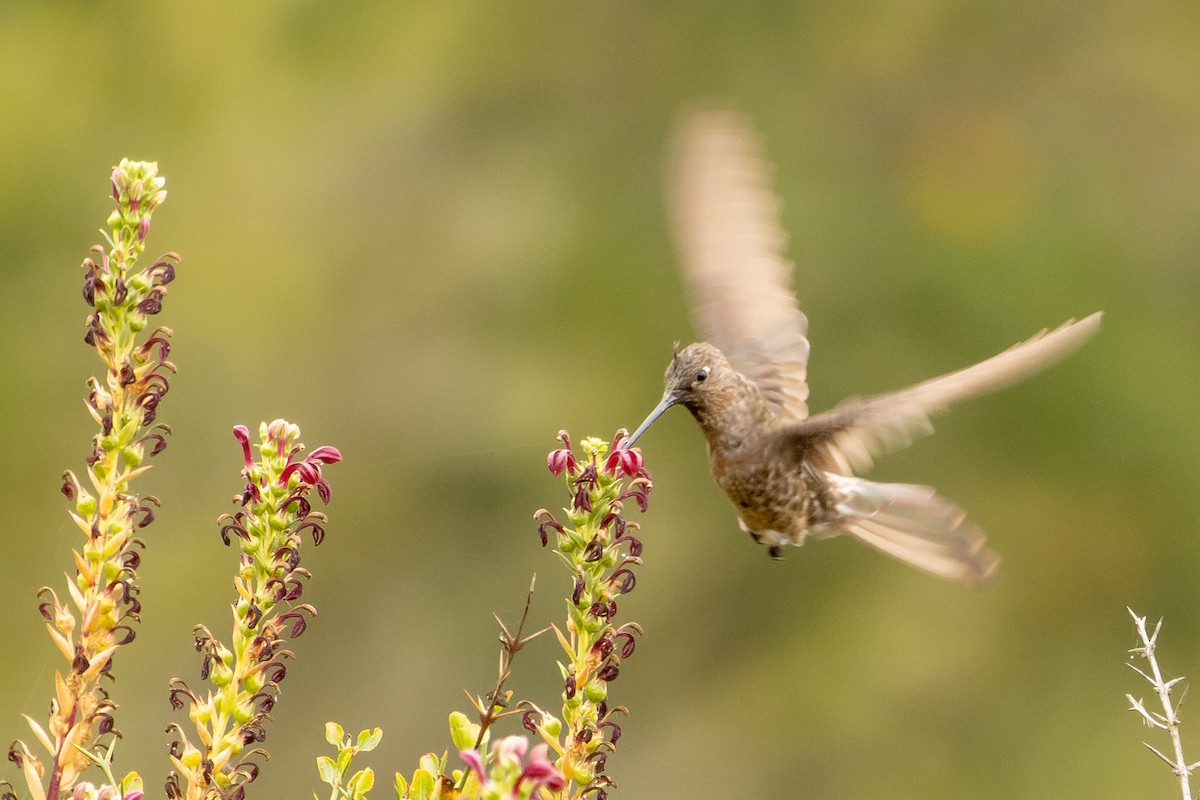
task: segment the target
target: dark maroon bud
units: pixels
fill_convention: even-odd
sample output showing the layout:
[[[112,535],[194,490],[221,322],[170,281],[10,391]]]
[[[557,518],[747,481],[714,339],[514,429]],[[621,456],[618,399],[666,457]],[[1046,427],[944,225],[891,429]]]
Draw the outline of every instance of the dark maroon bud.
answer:
[[[594,729],[586,725],[578,731],[575,738],[578,743],[585,744],[591,741],[594,735]]]
[[[273,557],[276,561],[281,561],[287,564],[289,570],[294,570],[300,565],[300,555],[299,551],[293,548],[284,546],[279,548],[274,552]]]
[[[138,509],[143,514],[136,524],[136,527],[141,528],[145,528],[153,522],[155,518],[153,510],[145,506],[143,506]]]
[[[114,283],[113,302],[116,305],[120,305],[124,302],[128,295],[127,287],[123,279],[118,277]]]
[[[593,763],[594,772],[599,773],[603,772],[606,766],[607,754],[600,750],[596,750],[585,759],[585,760]]]
[[[276,661],[271,664],[274,668],[274,670],[268,678],[269,682],[273,683],[277,685],[282,682],[282,680],[286,678],[287,670],[285,665],[281,662]]]
[[[38,607],[39,613],[48,621],[53,621],[56,607],[51,601],[46,601],[39,604]]]
[[[115,631],[124,629],[125,635],[115,643],[122,646],[123,645],[130,643],[136,638],[136,631],[131,627],[124,625],[119,625],[112,628]]]
[[[167,443],[164,435],[153,433],[143,437],[142,442],[153,441],[149,454],[150,458],[156,456],[167,448]]]
[[[78,674],[84,673],[90,665],[89,661],[85,656],[81,647],[76,646],[74,658],[72,662],[72,671]]]
[[[264,585],[264,590],[272,592],[272,601],[275,603],[282,601],[286,593],[286,586],[283,581],[277,578],[270,578]]]
[[[636,640],[633,634],[628,631],[622,631],[614,638],[622,640],[621,649],[621,654],[622,658],[629,658],[634,652],[636,648]]]
[[[608,712],[607,701],[602,700],[596,705],[596,709],[598,718],[602,719],[606,717]]]
[[[135,571],[140,565],[140,554],[136,551],[131,550],[126,552],[124,557],[123,566],[130,571]]]
[[[553,529],[559,534],[564,533],[564,527],[551,516],[539,524],[538,529],[539,535],[543,546],[547,546],[548,540],[547,528]]]
[[[604,551],[603,546],[597,538],[593,538],[588,544],[584,551],[584,561],[588,563],[593,563],[598,561],[603,557]]]
[[[252,702],[258,703],[258,712],[262,714],[268,714],[272,711],[275,701],[274,696],[266,692],[260,692],[251,697]]]
[[[621,729],[618,724],[609,720],[606,720],[598,724],[599,729],[603,729],[607,727],[611,729],[608,737],[608,741],[615,745],[621,736]]]
[[[181,685],[173,688],[169,692],[169,703],[174,710],[179,710],[185,707],[189,702],[193,702],[196,698],[186,686]],[[184,699],[185,696],[188,700],[186,703]],[[177,742],[172,744],[179,744]]]
[[[249,630],[254,630],[257,626],[262,616],[262,612],[255,603],[252,603],[248,606],[245,618],[246,626]]]
[[[600,639],[593,645],[591,649],[593,653],[598,654],[601,660],[606,659],[613,649],[613,643],[610,638],[606,637]]]
[[[589,464],[573,482],[575,486],[591,487],[597,482],[597,471],[594,464]]]
[[[17,748],[17,743],[15,742],[10,747],[8,754],[8,759],[12,762],[20,769],[23,765],[23,756]]]
[[[541,715],[537,712],[532,710],[528,710],[522,716],[522,727],[530,733],[537,733],[537,722],[535,722],[535,717],[540,719]]]
[[[578,511],[591,512],[593,509],[590,499],[590,495],[586,487],[580,487],[575,494],[573,501],[573,510]]]
[[[173,774],[165,781],[164,790],[168,800],[180,800],[183,795],[179,784],[177,775]]]
[[[312,539],[315,546],[319,546],[323,542],[325,535],[325,529],[319,524],[310,520],[306,520],[298,525],[294,530],[299,533],[306,528],[311,530]]]
[[[176,272],[174,265],[167,261],[160,259],[150,268],[149,273],[152,279],[153,285],[160,286],[164,286],[175,280]]]
[[[580,601],[585,588],[585,583],[583,578],[581,575],[577,575],[575,581],[572,597],[572,602],[577,605]]]
[[[619,674],[619,667],[615,664],[610,663],[606,665],[598,672],[597,677],[600,680],[607,682],[615,681]]]
[[[298,518],[303,519],[307,517],[311,514],[311,503],[302,495],[296,495],[294,500],[289,500],[282,504],[285,508],[294,503],[296,506],[295,512]]]
[[[307,621],[302,614],[292,612],[283,615],[279,618],[280,624],[290,620],[292,624],[290,632],[291,638],[297,638],[305,632],[307,625]]]
[[[100,721],[97,727],[100,734],[107,734],[113,730],[114,721],[110,714],[97,715]]]
[[[154,315],[159,313],[162,308],[161,298],[157,294],[153,294],[148,296],[139,303],[137,307],[140,312],[147,315]]]
[[[102,435],[106,436],[110,434],[112,430],[112,416],[111,412],[107,412],[102,416],[101,423],[101,431]]]
[[[168,358],[170,351],[170,343],[163,335],[155,335],[146,341],[139,349],[139,353],[143,356],[148,356],[156,345],[159,348],[158,359],[162,361]]]
[[[61,490],[67,500],[74,500],[76,496],[76,490],[73,482],[64,476],[63,482],[61,486]]]
[[[85,277],[83,288],[83,296],[88,306],[94,307],[95,303],[95,294],[97,290],[103,287],[102,281],[93,273]]]
[[[632,487],[630,489],[618,497],[618,500],[634,499],[640,510],[644,513],[648,508],[648,499],[645,490],[639,487],[636,488]]]
[[[206,654],[202,661],[200,672],[200,676],[201,680],[207,680],[211,672],[213,658],[210,654]]]
[[[564,694],[568,700],[574,698],[576,694],[577,688],[575,676],[573,672],[570,672],[566,678],[564,684]]]
[[[625,567],[614,572],[609,579],[610,583],[616,583],[619,593],[626,594],[632,591],[636,584],[636,578],[633,572]]]
[[[632,557],[640,557],[643,547],[641,541],[635,537],[631,536],[626,536],[621,540],[628,543],[629,552]]]
[[[610,617],[609,608],[607,604],[600,602],[594,602],[589,609],[589,614],[599,618],[606,618]]]
[[[330,503],[331,497],[331,487],[325,479],[319,479],[316,484],[317,492],[323,503],[327,505]]]
[[[265,729],[262,728],[261,725],[254,723],[249,723],[244,726],[242,735],[243,743],[248,745],[253,743],[265,741],[266,737]]]

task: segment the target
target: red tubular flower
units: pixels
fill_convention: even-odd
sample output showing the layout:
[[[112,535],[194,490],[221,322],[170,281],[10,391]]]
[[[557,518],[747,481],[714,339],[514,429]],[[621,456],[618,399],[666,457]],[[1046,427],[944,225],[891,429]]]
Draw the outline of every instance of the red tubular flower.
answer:
[[[578,468],[573,452],[569,435],[565,430],[559,432],[557,439],[563,444],[562,448],[552,451],[547,458],[547,466],[550,472],[556,476],[560,474],[565,470],[570,476],[574,475]]]
[[[253,465],[253,461],[248,428],[243,425],[238,425],[233,428],[233,433],[236,439],[241,443],[244,455],[245,468],[250,469]]]
[[[529,753],[529,761],[514,786],[514,792],[519,792],[523,784],[527,781],[533,785],[534,790],[541,787],[551,791],[559,791],[565,787],[567,781],[563,775],[547,757],[548,747],[543,743],[534,747]]]
[[[480,783],[484,783],[486,779],[482,757],[478,751],[473,749],[468,749],[460,751],[460,758],[476,775]]]

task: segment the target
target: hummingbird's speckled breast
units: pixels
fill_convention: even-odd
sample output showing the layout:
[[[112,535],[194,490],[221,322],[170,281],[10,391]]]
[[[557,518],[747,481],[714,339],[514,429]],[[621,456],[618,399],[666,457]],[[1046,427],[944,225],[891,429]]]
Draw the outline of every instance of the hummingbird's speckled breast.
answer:
[[[800,544],[822,513],[824,488],[813,471],[803,466],[801,453],[779,453],[781,420],[769,403],[763,398],[757,386],[740,374],[730,370],[731,381],[718,396],[709,396],[709,402],[689,408],[705,433],[711,472],[716,482],[733,503],[744,528],[768,545]]]

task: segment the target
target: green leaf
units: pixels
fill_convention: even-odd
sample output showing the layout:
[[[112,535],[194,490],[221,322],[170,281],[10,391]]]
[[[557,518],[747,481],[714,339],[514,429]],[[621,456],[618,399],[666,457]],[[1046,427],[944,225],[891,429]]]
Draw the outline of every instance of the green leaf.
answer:
[[[449,716],[450,731],[453,744],[459,750],[473,748],[479,735],[480,725],[471,722],[465,714],[455,711]]]
[[[331,758],[324,756],[319,756],[317,760],[318,771],[322,781],[327,784],[334,786],[338,784],[342,773]]]
[[[341,725],[335,722],[327,722],[325,725],[325,740],[331,745],[335,747],[341,747],[344,737],[344,731]]]
[[[412,789],[411,796],[413,800],[429,800],[433,797],[436,785],[436,779],[434,774],[425,769],[417,769],[413,776]],[[422,758],[423,763],[426,758]]]
[[[374,786],[374,774],[372,769],[366,768],[356,773],[347,784],[347,788],[353,798],[361,798]]]
[[[383,734],[382,728],[377,727],[369,731],[365,729],[358,734],[356,746],[358,751],[363,752],[368,752],[374,749],[379,743]]]
[[[137,772],[130,772],[121,779],[120,788],[122,796],[135,791],[139,791],[143,790],[143,784],[142,780]]]
[[[401,773],[397,772],[395,775],[395,786],[398,800],[405,800],[408,793],[408,783]]]

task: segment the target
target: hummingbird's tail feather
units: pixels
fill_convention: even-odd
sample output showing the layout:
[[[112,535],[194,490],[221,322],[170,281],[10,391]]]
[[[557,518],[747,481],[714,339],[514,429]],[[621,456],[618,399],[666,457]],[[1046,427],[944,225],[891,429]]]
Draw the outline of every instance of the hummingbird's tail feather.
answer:
[[[834,527],[893,557],[939,577],[970,584],[982,584],[994,575],[1000,558],[985,545],[985,532],[967,520],[965,511],[927,486],[873,482],[853,477],[827,474],[840,501],[835,509],[839,516],[833,523]]]

